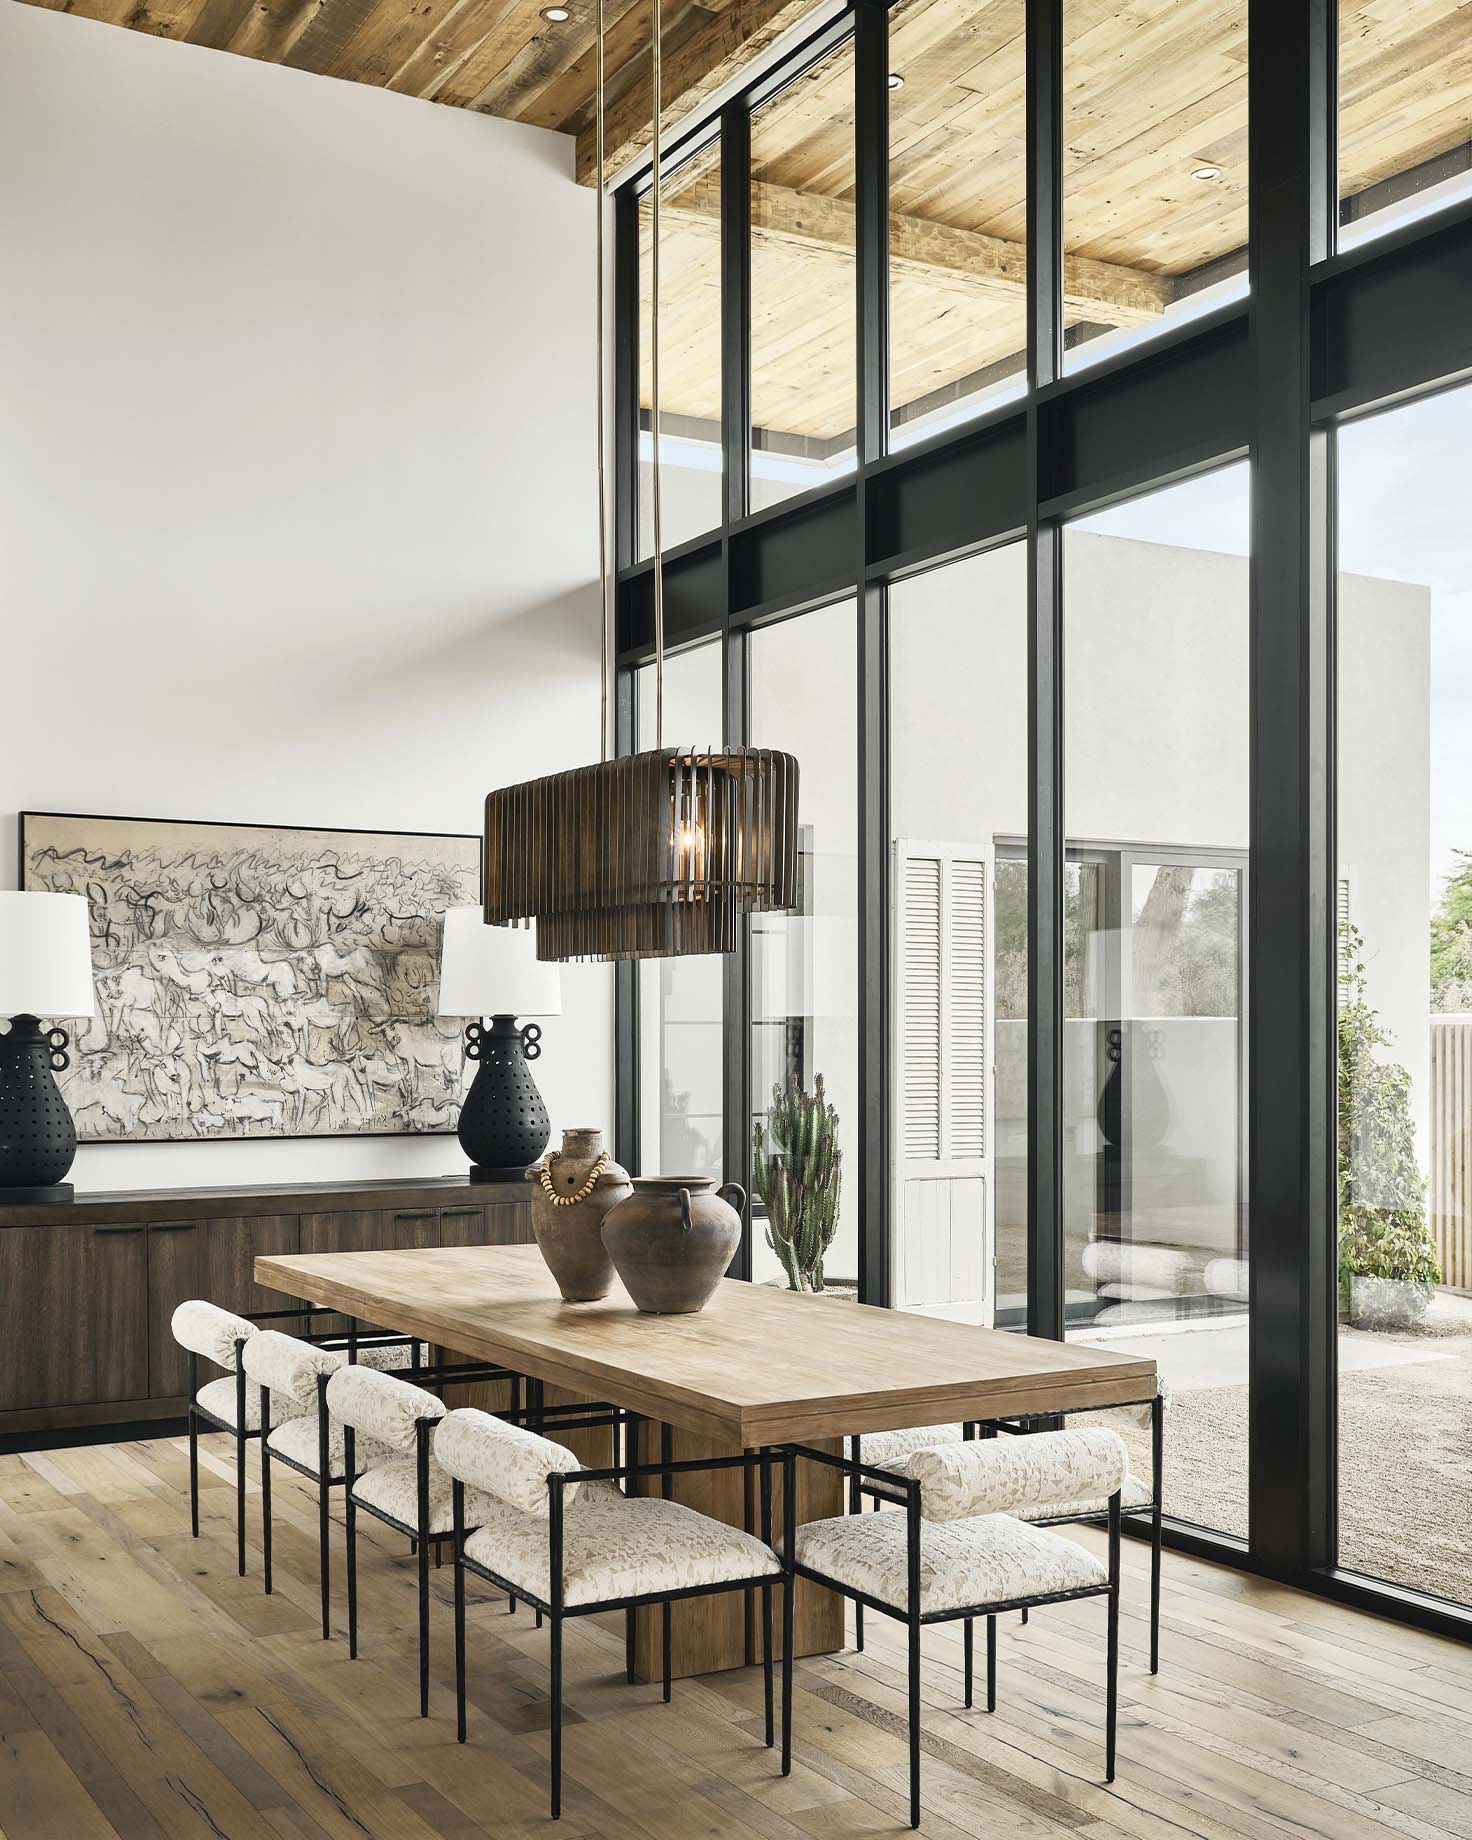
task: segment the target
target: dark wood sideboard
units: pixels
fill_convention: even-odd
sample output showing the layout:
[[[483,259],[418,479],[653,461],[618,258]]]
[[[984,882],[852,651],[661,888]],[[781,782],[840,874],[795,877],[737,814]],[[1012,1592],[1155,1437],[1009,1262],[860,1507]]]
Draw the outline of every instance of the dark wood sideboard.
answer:
[[[31,1434],[180,1417],[186,1406],[186,1359],[169,1334],[171,1313],[184,1298],[201,1297],[241,1313],[282,1308],[286,1299],[253,1283],[256,1255],[528,1242],[533,1238],[526,1184],[472,1184],[463,1176],[440,1179],[80,1194],[69,1204],[0,1207],[0,1440],[13,1449]]]

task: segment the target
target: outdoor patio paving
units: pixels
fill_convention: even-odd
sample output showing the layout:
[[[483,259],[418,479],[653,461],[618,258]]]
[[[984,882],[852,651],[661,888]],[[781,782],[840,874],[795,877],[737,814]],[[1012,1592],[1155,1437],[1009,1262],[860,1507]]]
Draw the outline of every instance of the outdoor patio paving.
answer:
[[[1422,1332],[1372,1333],[1340,1326],[1340,1564],[1370,1576],[1466,1603],[1472,1595],[1472,1296],[1438,1292]],[[1176,1401],[1167,1419],[1165,1507],[1169,1514],[1228,1533],[1246,1536],[1247,1409],[1245,1317],[1218,1326],[1084,1337],[1155,1357],[1173,1389]],[[1123,1426],[1139,1474],[1148,1474],[1148,1435],[1141,1429]]]

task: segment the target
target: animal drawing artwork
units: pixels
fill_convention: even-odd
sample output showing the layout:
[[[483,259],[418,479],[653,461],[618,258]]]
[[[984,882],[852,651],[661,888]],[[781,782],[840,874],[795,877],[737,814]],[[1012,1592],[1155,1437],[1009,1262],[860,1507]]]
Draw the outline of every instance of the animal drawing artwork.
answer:
[[[464,1076],[458,1024],[436,1019],[441,921],[448,906],[474,903],[480,896],[480,842],[474,837],[401,835],[29,814],[21,820],[25,887],[85,894],[90,910],[97,1011],[72,1042],[73,1065],[60,1079],[83,1141],[149,1141],[453,1131]]]

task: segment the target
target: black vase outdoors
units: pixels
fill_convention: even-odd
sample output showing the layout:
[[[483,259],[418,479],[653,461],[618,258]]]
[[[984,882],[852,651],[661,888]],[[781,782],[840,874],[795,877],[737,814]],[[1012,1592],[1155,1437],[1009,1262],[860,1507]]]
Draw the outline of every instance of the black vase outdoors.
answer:
[[[540,1057],[541,1026],[531,1022],[518,1029],[513,1015],[494,1015],[488,1029],[479,1022],[470,1022],[465,1031],[467,1057],[478,1063],[476,1076],[462,1106],[457,1136],[472,1165],[469,1174],[472,1181],[521,1180],[528,1165],[540,1158],[550,1138],[549,1114],[526,1063]]]
[[[12,1203],[35,1203],[71,1199],[72,1187],[63,1181],[75,1158],[77,1139],[72,1118],[53,1076],[69,1065],[67,1033],[60,1028],[44,1031],[35,1015],[14,1015],[8,1031],[0,1034],[0,1198]]]

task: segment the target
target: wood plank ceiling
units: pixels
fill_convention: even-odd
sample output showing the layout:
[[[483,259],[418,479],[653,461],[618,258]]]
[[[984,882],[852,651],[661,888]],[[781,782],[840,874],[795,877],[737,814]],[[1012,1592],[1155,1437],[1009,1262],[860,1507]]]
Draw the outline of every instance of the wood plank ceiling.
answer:
[[[1247,225],[1247,0],[1065,0],[1066,300],[1077,335],[1148,324],[1240,265]],[[921,406],[1016,369],[1025,328],[1024,0],[897,0],[891,31],[892,329],[894,403]],[[541,0],[32,0],[118,25],[577,135],[580,179],[592,171],[593,0],[571,0],[567,22],[547,22]],[[753,398],[760,443],[831,454],[842,447],[854,424],[852,53],[840,49],[765,106],[753,124]],[[1472,0],[1340,0],[1341,190],[1347,197],[1472,143]],[[713,151],[668,181],[662,261],[663,405],[675,425],[696,433],[719,422],[719,151]],[[807,13],[813,0],[664,0],[667,119],[687,113]],[[607,0],[610,166],[626,163],[649,139],[649,0]],[[645,211],[645,321],[649,312]]]

